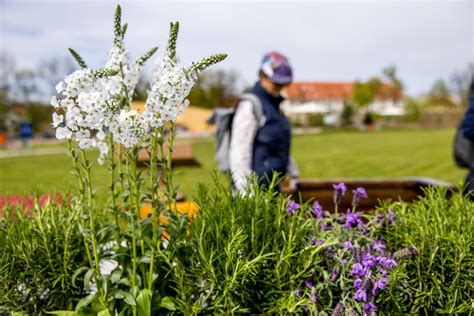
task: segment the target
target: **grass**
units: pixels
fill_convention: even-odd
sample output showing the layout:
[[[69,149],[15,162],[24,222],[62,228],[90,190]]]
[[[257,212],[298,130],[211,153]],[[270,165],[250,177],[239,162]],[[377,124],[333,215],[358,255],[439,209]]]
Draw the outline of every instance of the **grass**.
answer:
[[[297,162],[302,178],[384,177],[424,176],[459,184],[465,176],[466,171],[455,166],[452,157],[452,142],[454,135],[454,129],[430,130],[390,130],[367,134],[353,131],[328,131],[314,135],[298,135],[293,138],[293,155]],[[70,171],[70,159],[65,154],[11,158],[0,159],[0,194],[12,193],[17,194],[30,191],[48,192],[61,191],[75,185],[75,180]],[[214,157],[214,141],[209,139],[196,141],[193,145],[194,155],[200,163],[201,167],[185,167],[177,168],[176,182],[180,184],[180,191],[191,195],[198,182],[209,182],[211,178],[210,172],[215,168]],[[93,182],[100,187],[99,194],[105,191],[104,187],[107,181],[106,168],[95,165],[93,172]],[[97,154],[91,152],[91,158],[94,162]]]

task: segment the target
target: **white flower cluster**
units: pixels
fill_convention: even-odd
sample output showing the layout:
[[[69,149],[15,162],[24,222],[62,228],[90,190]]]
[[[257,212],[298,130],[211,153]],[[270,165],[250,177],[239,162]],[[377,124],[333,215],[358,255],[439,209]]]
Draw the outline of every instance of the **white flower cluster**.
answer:
[[[197,79],[196,73],[189,73],[187,68],[169,59],[168,56],[156,59],[155,64],[151,88],[148,95],[143,115],[147,124],[152,128],[161,125],[163,121],[175,121],[178,116],[189,106],[189,101],[185,99],[193,87]]]
[[[56,86],[57,92],[63,98],[59,101],[54,95],[51,100],[51,105],[56,108],[61,109],[64,114],[53,113],[53,126],[56,130],[56,138],[61,139],[70,139],[74,137],[81,149],[95,147],[100,150],[99,163],[103,162],[108,153],[109,149],[106,139],[107,133],[112,133],[114,142],[121,144],[127,147],[133,147],[153,134],[153,130],[163,125],[163,121],[175,121],[177,117],[190,103],[185,99],[197,80],[197,74],[188,74],[185,67],[172,61],[167,56],[156,59],[151,87],[143,113],[131,109],[132,95],[139,78],[141,65],[137,62],[132,62],[129,53],[121,47],[114,47],[109,53],[105,69],[119,72],[117,75],[95,79],[93,71],[86,69],[76,71],[67,77]]]

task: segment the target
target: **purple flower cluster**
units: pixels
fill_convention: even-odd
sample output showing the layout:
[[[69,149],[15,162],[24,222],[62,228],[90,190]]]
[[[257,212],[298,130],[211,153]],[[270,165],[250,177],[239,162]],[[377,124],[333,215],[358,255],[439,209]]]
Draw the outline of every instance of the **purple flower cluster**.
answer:
[[[381,240],[373,242],[372,246],[364,246],[363,248],[364,252],[362,253],[360,248],[353,247],[353,263],[351,273],[354,279],[354,287],[355,291],[354,298],[357,301],[366,303],[363,308],[366,315],[369,315],[377,311],[376,305],[374,304],[375,298],[380,290],[385,290],[388,286],[387,272],[397,266],[397,263],[389,256],[383,256],[382,254],[385,250],[385,245]]]
[[[322,207],[318,201],[316,201],[312,204],[312,208],[311,208],[307,211],[309,215],[310,215],[314,218],[319,219],[323,218],[324,214]]]
[[[376,214],[377,222],[375,223],[380,224],[384,224],[386,220],[388,221],[391,226],[395,225],[395,220],[396,216],[395,212],[393,212],[390,208],[385,216],[379,213]]]
[[[299,204],[292,200],[289,200],[287,203],[287,212],[290,216],[294,215],[299,208],[300,208],[300,204]]]
[[[347,188],[344,183],[340,183],[336,185],[333,185],[334,193],[334,203],[336,204],[340,204],[342,199],[342,196],[344,196],[347,190]]]
[[[348,210],[345,217],[346,219],[344,226],[343,225],[344,229],[349,229],[357,226],[360,227],[364,226],[364,223],[360,217],[361,217],[362,213],[360,212],[355,212],[353,213],[349,210]]]
[[[358,189],[352,191],[353,195],[352,205],[355,207],[359,206],[360,198],[366,198],[368,197],[365,189],[361,187],[356,188]]]

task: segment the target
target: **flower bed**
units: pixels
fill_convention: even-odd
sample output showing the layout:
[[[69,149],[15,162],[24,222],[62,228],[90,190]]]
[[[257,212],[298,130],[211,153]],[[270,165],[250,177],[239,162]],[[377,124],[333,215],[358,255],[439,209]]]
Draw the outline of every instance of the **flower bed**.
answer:
[[[385,202],[372,214],[363,214],[357,210],[368,194],[363,187],[356,187],[351,194],[343,183],[333,184],[333,207],[322,207],[317,201],[297,202],[274,192],[273,187],[261,190],[255,182],[244,195],[236,195],[215,176],[214,187],[198,186],[195,202],[200,210],[192,218],[178,210],[176,187],[173,182],[172,160],[175,119],[188,104],[184,99],[203,69],[224,59],[226,55],[215,55],[187,66],[180,65],[176,56],[176,42],[179,24],[171,23],[169,41],[164,54],[155,61],[154,77],[144,111],[138,112],[131,108],[132,94],[141,66],[155,53],[156,47],[133,62],[123,46],[123,39],[128,27],[121,20],[121,8],[117,7],[114,23],[114,44],[105,68],[92,71],[75,51],[71,51],[81,68],[59,83],[51,104],[56,108],[53,118],[57,138],[66,138],[78,189],[67,203],[36,204],[30,217],[11,209],[0,221],[0,312],[33,314],[82,315],[137,315],[231,313],[285,314],[290,313],[360,314],[420,312],[427,314],[442,312],[472,313],[473,211],[472,203],[460,195],[448,201],[445,191],[431,189],[415,204]],[[85,150],[96,146],[100,151],[99,163],[107,164],[109,181],[109,198],[104,204],[97,199],[91,177],[93,165]],[[149,166],[144,171],[137,168],[138,153],[143,147],[150,152]],[[349,209],[340,204],[348,197],[351,202]],[[148,203],[149,215],[141,209],[144,202]]]

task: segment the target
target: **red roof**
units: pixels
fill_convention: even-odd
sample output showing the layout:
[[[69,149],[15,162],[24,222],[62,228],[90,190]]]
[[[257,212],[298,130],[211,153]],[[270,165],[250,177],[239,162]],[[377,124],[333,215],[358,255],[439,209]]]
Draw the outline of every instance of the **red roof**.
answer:
[[[287,99],[291,101],[312,100],[319,101],[326,100],[344,100],[351,97],[353,87],[356,82],[295,82],[285,88],[284,92]],[[384,88],[391,88],[390,84],[384,82]],[[384,98],[382,93],[381,98]]]

